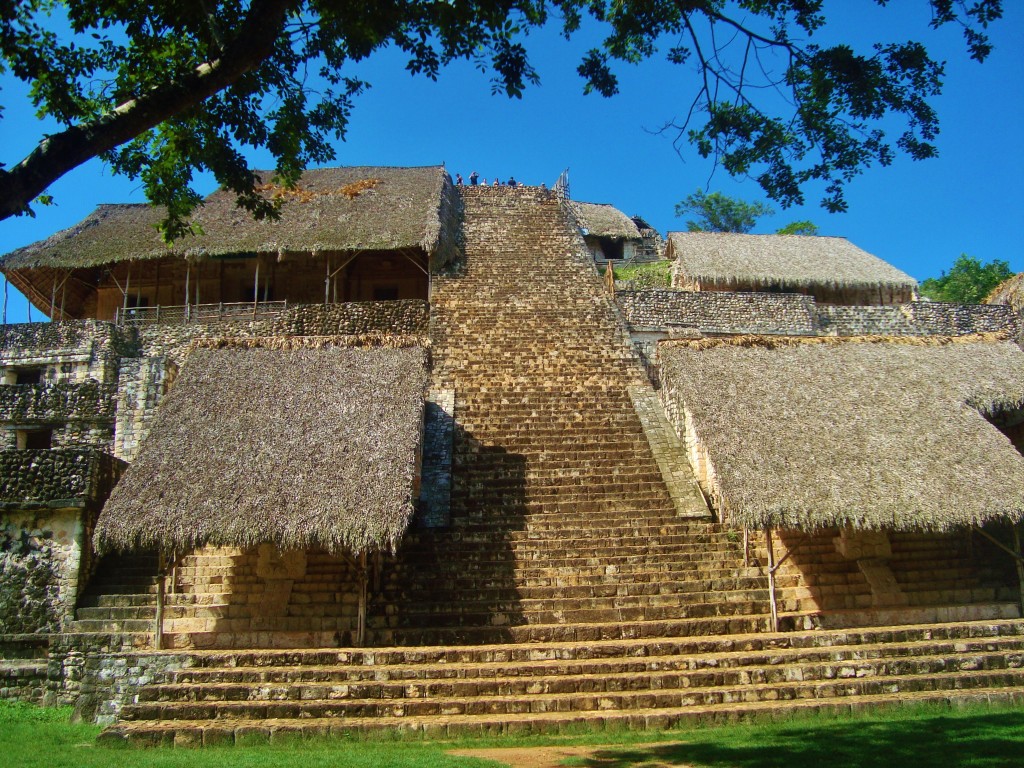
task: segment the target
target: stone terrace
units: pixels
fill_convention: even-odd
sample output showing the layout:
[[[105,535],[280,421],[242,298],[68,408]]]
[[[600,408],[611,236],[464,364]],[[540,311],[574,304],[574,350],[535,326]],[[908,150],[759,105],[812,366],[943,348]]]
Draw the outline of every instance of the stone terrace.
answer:
[[[454,273],[434,278],[431,321],[435,391],[455,391],[450,528],[422,529],[408,536],[397,555],[385,563],[371,606],[367,636],[376,648],[273,651],[192,651],[123,700],[120,719],[103,738],[147,743],[218,744],[299,733],[323,734],[386,729],[436,734],[556,731],[584,723],[651,727],[797,708],[828,709],[908,700],[1019,699],[1024,675],[1024,620],[997,620],[888,628],[768,633],[767,595],[757,555],[745,564],[741,534],[716,526],[689,482],[667,486],[629,393],[647,384],[624,327],[556,196],[535,189],[473,188],[465,189],[465,260]],[[800,576],[782,574],[783,610],[800,611]],[[121,659],[131,669],[148,669],[143,653]]]

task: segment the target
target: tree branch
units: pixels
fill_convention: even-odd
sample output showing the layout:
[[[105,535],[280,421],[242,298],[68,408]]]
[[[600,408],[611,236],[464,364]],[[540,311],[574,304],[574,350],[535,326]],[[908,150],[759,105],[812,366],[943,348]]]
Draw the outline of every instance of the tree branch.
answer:
[[[294,0],[254,0],[245,19],[219,58],[199,65],[188,75],[121,104],[108,113],[45,138],[19,163],[8,171],[0,170],[0,220],[26,211],[30,203],[52,183],[77,166],[132,139],[136,136],[185,111],[227,87],[258,66],[272,54],[275,42],[282,32],[288,12],[294,5]]]

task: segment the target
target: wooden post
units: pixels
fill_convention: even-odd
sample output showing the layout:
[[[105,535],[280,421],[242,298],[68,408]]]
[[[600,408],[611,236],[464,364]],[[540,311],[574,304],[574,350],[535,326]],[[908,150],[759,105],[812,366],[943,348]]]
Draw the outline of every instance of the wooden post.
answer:
[[[61,299],[60,308],[60,315],[61,321],[65,320],[65,310],[66,292],[66,288],[67,282],[70,277],[70,270],[65,277],[62,283]]]
[[[1014,549],[1016,553],[1015,562],[1018,578],[1020,594],[1021,614],[1024,617],[1024,558],[1024,551],[1022,551],[1020,529],[1018,524],[1011,524],[1013,536]]]
[[[4,290],[3,303],[2,318],[3,326],[7,324],[8,291],[8,281],[5,274],[4,277]]]
[[[325,257],[326,270],[325,283],[325,305],[330,303],[331,270],[330,268],[331,264],[329,257]]]
[[[158,575],[154,637],[154,646],[155,650],[163,650],[163,628],[164,606],[165,586],[166,588],[165,557],[161,551],[158,560]]]
[[[190,289],[190,262],[186,261],[185,302],[185,319],[187,322],[190,318],[189,291]]]
[[[609,294],[613,296],[615,295],[615,282],[613,266],[610,262],[606,262],[606,272],[605,274],[606,284]]]
[[[365,640],[367,602],[367,587],[368,583],[367,562],[367,556],[365,550],[360,554],[359,565],[359,592],[356,645],[360,647],[364,646]]]
[[[775,561],[773,545],[772,529],[767,527],[766,531],[768,564],[769,596],[771,620],[771,632],[779,632],[778,614],[776,596],[775,569]]]
[[[259,258],[257,255],[256,264],[254,282],[253,319],[255,319],[257,312],[257,306],[259,295],[259,279],[260,265]]]
[[[123,308],[127,311],[128,305],[128,296],[130,288],[131,269],[129,265],[126,277],[126,281],[125,286],[123,292]]]
[[[56,288],[57,290],[56,277],[53,278],[52,285],[51,295],[50,310],[50,318],[51,322],[55,320]]]

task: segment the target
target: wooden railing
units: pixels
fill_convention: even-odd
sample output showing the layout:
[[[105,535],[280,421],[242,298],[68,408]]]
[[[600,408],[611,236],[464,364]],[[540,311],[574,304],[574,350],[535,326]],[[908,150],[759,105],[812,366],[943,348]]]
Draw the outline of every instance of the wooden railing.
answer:
[[[185,305],[181,306],[167,306],[120,308],[116,311],[115,320],[116,325],[142,325],[162,323],[170,324],[214,322],[224,320],[244,320],[277,315],[287,309],[287,301],[247,302]]]

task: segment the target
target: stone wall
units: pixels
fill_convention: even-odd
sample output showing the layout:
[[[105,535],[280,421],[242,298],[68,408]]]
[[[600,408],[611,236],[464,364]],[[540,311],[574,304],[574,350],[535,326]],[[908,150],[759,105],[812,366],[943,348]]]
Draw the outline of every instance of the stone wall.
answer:
[[[430,263],[431,272],[435,273],[445,266],[453,264],[459,261],[463,250],[462,233],[463,209],[462,197],[458,190],[451,182],[450,178],[446,176],[442,189],[438,215],[439,219],[438,245],[435,253],[431,254]]]
[[[139,688],[143,685],[168,681],[172,672],[188,665],[188,654],[160,653],[134,650],[127,636],[97,634],[93,635],[60,635],[53,638],[48,659],[46,703],[50,705],[75,705],[75,717],[105,725],[114,722],[125,704],[136,702]]]
[[[616,292],[616,297],[631,330],[677,327],[694,329],[713,334],[761,334],[816,335],[815,307],[813,298],[797,294],[700,292],[655,289]]]
[[[107,454],[92,449],[54,449],[50,450],[28,450],[0,452],[0,510],[33,506],[81,506],[88,502],[105,498],[124,465]]]
[[[711,335],[742,334],[806,336],[911,335],[919,336],[936,335],[952,336],[986,332],[1007,331],[1016,335],[1020,330],[1020,320],[1010,307],[997,305],[964,305],[934,302],[918,302],[886,306],[842,306],[817,303],[813,297],[800,294],[762,293],[702,292],[672,290],[628,290],[616,292],[616,297],[633,335],[689,330]]]
[[[79,587],[80,571],[87,542],[86,527],[81,510],[76,509],[0,513],[0,625],[4,634],[33,634],[57,632],[72,617]]]
[[[866,335],[887,335],[891,336],[914,335],[957,335],[1008,330],[1012,333],[1017,332],[1019,320],[1010,307],[999,305],[967,305],[933,302],[915,302],[893,306],[841,306],[819,305],[817,311],[822,335],[843,336]]]
[[[422,468],[422,477],[418,521],[424,527],[447,527],[450,523],[451,474],[453,450],[455,394],[454,390],[437,390],[429,393],[425,407],[425,417]]]
[[[0,326],[0,368],[44,367],[43,381],[48,382],[84,382],[90,379],[109,384],[116,382],[118,361],[121,357],[136,354],[137,342],[134,329],[121,329],[111,323],[91,320],[48,323],[31,323]]]
[[[129,463],[135,459],[141,442],[147,434],[159,404],[177,370],[177,366],[167,357],[146,357],[123,360],[121,367],[117,395],[115,434],[113,453],[116,457]]]
[[[40,704],[44,702],[48,686],[48,635],[39,635],[9,634],[0,636],[0,700],[17,700]]]
[[[288,308],[275,317],[244,321],[223,321],[214,323],[160,324],[142,326],[139,330],[141,348],[144,356],[155,357],[167,356],[178,365],[182,364],[193,342],[198,339],[213,338],[244,338],[289,335],[329,336],[334,335],[359,335],[371,333],[383,333],[407,335],[418,335],[427,333],[429,311],[427,302],[420,300],[301,305]]]

